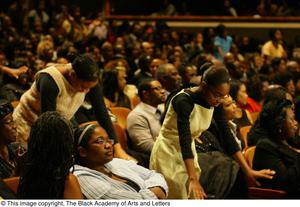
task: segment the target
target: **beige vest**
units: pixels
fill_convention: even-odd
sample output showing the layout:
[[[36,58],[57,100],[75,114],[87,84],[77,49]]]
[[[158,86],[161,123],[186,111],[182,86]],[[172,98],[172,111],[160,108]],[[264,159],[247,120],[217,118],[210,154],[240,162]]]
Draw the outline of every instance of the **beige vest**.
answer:
[[[153,147],[150,159],[150,169],[153,169],[162,174],[165,178],[168,184],[169,188],[169,192],[168,199],[188,199],[188,175],[182,155],[179,141],[179,137],[177,123],[177,113],[175,112],[171,102],[169,107],[163,124],[161,128],[160,133]],[[202,132],[206,130],[210,125],[213,113],[213,106],[209,109],[201,106],[202,105],[195,104],[189,119],[190,123],[190,127],[192,142],[191,146],[194,157],[194,165],[196,169],[198,177],[199,179],[201,170],[198,163],[198,159],[194,140],[198,138]],[[173,98],[184,91],[182,90],[175,96]]]
[[[29,132],[32,125],[37,119],[41,113],[41,107],[40,94],[38,90],[37,91],[36,80],[29,90],[25,92],[22,96],[18,105],[14,111],[13,117],[17,125],[17,130],[18,134],[17,141],[21,143],[27,143],[28,139]],[[42,70],[37,73],[36,78],[42,73],[46,73],[50,75],[58,86],[59,91],[58,95],[56,99],[56,111],[64,117],[69,120],[72,118],[80,106],[83,102],[85,97],[85,93],[77,92],[69,83],[66,79],[61,73],[55,66],[51,66]]]

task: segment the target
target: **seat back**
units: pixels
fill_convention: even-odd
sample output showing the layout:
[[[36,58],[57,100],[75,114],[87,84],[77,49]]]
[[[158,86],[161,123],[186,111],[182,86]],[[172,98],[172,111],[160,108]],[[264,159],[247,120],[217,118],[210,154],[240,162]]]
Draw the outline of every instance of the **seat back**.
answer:
[[[126,151],[128,147],[127,144],[127,136],[125,130],[120,126],[121,125],[117,123],[113,123],[116,133],[119,139],[119,142],[123,149]]]
[[[281,199],[285,198],[287,193],[286,192],[281,190],[277,190],[265,188],[252,187],[248,187],[248,198],[253,199]]]
[[[98,122],[96,121],[89,121],[87,122],[82,123],[78,126],[87,126],[85,125],[93,124],[98,125]]]
[[[140,96],[134,96],[131,100],[132,108],[135,108],[141,101],[139,97]]]
[[[3,179],[3,180],[8,187],[15,193],[17,194],[18,187],[19,183],[20,177],[10,177],[12,178],[7,178]]]
[[[73,175],[72,174],[72,179],[68,179],[68,184],[66,184],[64,191],[64,199],[82,199],[83,197],[79,184],[75,176]],[[20,178],[21,177],[10,177],[12,178],[7,178],[3,179],[4,183],[16,194],[17,194]]]
[[[287,193],[285,191],[272,189],[256,187],[248,187],[248,198],[255,199],[280,199],[285,198]],[[247,162],[252,169],[253,164],[253,160],[255,152],[256,147],[255,146],[247,148],[244,155]]]
[[[240,132],[241,138],[243,141],[245,145],[245,149],[249,148],[248,147],[248,143],[247,136],[252,126],[250,124],[249,126],[245,126],[240,128]]]
[[[254,112],[250,113],[251,118],[253,122],[254,123],[257,119],[259,115],[259,112]]]
[[[117,121],[118,123],[122,128],[124,130],[126,129],[126,125],[127,117],[131,110],[127,108],[123,107],[114,107],[110,108],[112,113],[117,117]]]
[[[250,167],[252,168],[253,164],[253,160],[255,152],[256,147],[254,146],[247,148],[245,151],[244,155],[247,162]]]

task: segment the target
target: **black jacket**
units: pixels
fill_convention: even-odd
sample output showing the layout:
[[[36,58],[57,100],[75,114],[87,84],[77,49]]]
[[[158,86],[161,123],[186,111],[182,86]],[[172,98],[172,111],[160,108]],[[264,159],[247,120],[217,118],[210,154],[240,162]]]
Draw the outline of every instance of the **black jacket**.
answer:
[[[277,171],[272,180],[264,179],[260,180],[262,187],[266,187],[276,189],[281,189],[287,191],[289,197],[300,198],[300,154],[292,149],[286,144],[273,141],[268,138],[266,139],[260,139],[257,144],[255,153],[253,161],[253,166],[254,170],[269,169]]]

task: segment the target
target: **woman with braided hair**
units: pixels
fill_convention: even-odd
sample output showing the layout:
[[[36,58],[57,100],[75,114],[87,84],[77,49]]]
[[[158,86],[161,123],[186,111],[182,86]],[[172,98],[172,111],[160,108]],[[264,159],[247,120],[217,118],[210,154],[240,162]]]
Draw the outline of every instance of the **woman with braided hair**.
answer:
[[[73,134],[70,123],[56,112],[44,112],[33,125],[31,129],[25,163],[24,162],[18,189],[18,197],[24,199],[50,199],[75,198],[80,199],[82,196],[78,182],[75,176],[70,173],[70,168],[72,168],[74,164],[73,153]]]

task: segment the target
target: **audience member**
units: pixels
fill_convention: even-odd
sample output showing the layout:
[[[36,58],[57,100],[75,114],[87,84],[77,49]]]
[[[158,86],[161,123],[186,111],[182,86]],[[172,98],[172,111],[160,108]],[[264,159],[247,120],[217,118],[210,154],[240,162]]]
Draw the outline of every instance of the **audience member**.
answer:
[[[30,134],[27,153],[26,154],[26,159],[21,172],[20,182],[18,188],[18,196],[22,199],[61,199],[65,198],[82,199],[79,183],[74,175],[70,173],[70,169],[73,165],[73,133],[69,122],[63,118],[56,112],[46,112],[39,117],[33,125]]]
[[[166,90],[166,94],[167,96],[172,92],[178,90],[182,87],[182,80],[178,72],[178,71],[173,64],[167,63],[168,64],[163,64],[158,67],[156,74],[156,78],[162,85]]]
[[[20,75],[18,79],[12,78],[6,78],[9,79],[5,81],[5,77],[3,82],[8,82],[2,86],[0,90],[0,98],[8,100],[10,102],[15,101],[19,101],[24,92],[28,90],[30,87],[30,78],[28,73],[24,73]]]
[[[295,85],[293,81],[293,77],[291,73],[287,72],[279,74],[278,74],[274,76],[273,83],[276,84],[277,84],[283,87],[289,92],[292,97],[295,97]]]
[[[160,121],[161,115],[163,112],[163,108],[161,104],[165,102],[166,98],[165,91],[162,86],[157,80],[153,79],[144,79],[140,84],[138,88],[139,94],[141,101],[129,114],[127,118],[127,123],[126,127],[132,144],[132,148],[137,151],[145,155],[146,158],[144,160],[145,166],[148,167],[149,163],[150,155],[155,141],[158,135],[161,126]]]
[[[74,172],[78,179],[84,196],[88,199],[161,199],[165,198],[168,192],[168,187],[162,175],[142,167],[131,161],[113,158],[113,140],[109,137],[104,129],[96,125],[87,125],[77,129],[75,133],[76,159],[75,171]]]
[[[17,167],[18,161],[18,154],[20,151],[19,145],[15,143],[17,134],[16,130],[16,126],[13,120],[12,115],[13,109],[12,105],[6,100],[2,99],[0,101],[0,138],[1,136],[0,145],[0,177],[1,179],[10,177],[15,176],[15,171]]]
[[[230,52],[231,47],[233,42],[232,37],[227,34],[227,31],[225,26],[223,25],[218,25],[216,28],[216,36],[214,40],[214,42],[215,50],[214,55],[222,64],[223,60],[223,59],[226,53]]]
[[[287,144],[287,139],[295,136],[298,129],[298,124],[295,118],[292,102],[283,99],[275,101],[269,102],[263,107],[260,118],[261,120],[261,126],[267,131],[267,138],[259,140],[256,146],[253,162],[253,169],[259,169],[268,168],[276,171],[276,173],[271,180],[260,179],[262,187],[285,190],[290,198],[300,198],[299,178],[300,174],[299,167],[300,153]]]
[[[191,85],[191,80],[197,76],[197,69],[195,65],[189,64],[187,65],[182,65],[178,70],[179,73],[182,78],[182,87],[185,88],[189,88]]]
[[[266,90],[263,104],[263,106],[269,102],[279,100],[284,99],[292,101],[293,100],[292,96],[288,93],[286,89],[281,86],[272,86],[272,85]],[[267,132],[261,125],[260,115],[254,124],[251,128],[250,131],[247,136],[248,142],[248,146],[254,146],[257,144],[258,140],[263,139],[268,136]]]
[[[140,56],[138,64],[139,65],[139,69],[135,72],[133,79],[133,85],[134,83],[137,87],[142,80],[142,79],[146,78],[150,78],[152,77],[152,73],[150,71],[150,66],[153,59],[150,55],[144,54]]]
[[[256,112],[260,112],[261,108],[261,107],[258,103],[248,96],[247,91],[246,85],[242,82],[237,80],[231,80],[230,85],[230,94],[233,99],[234,100],[235,100],[238,106],[242,109],[246,110],[251,113]]]
[[[127,77],[126,73],[125,68],[115,68],[103,72],[102,76],[103,94],[106,107],[125,107],[131,109],[131,105],[129,97],[124,93],[124,89],[126,85],[126,77]]]
[[[262,48],[262,52],[261,53],[264,58],[264,62],[268,64],[270,64],[272,59],[275,57],[284,58],[288,57],[287,56],[285,49],[283,48],[282,41],[283,39],[281,31],[277,29],[278,30],[270,30],[269,34],[270,38],[270,40],[265,43]]]
[[[151,73],[153,78],[157,77],[156,76],[156,73],[159,66],[160,65],[164,63],[163,60],[162,60],[158,58],[154,58],[151,62],[150,67],[150,73]]]

